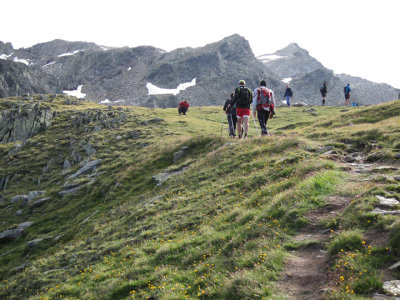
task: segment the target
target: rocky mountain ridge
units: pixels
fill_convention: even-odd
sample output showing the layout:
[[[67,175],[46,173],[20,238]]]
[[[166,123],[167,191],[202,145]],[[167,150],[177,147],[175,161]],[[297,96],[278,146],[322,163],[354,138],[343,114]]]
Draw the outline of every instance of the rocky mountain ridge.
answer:
[[[326,68],[318,61],[310,55],[308,51],[302,48],[297,43],[292,43],[286,47],[271,54],[260,55],[258,58],[261,61],[281,78],[284,82],[289,82],[294,93],[294,101],[302,101],[310,104],[321,105],[321,98],[319,90],[325,80],[328,86],[327,105],[342,105],[344,102],[343,87],[349,82],[352,89],[351,99],[362,105],[367,105],[380,103],[397,99],[400,90],[392,87],[389,85],[372,82],[364,79],[343,74],[334,74],[333,71]]]
[[[325,67],[297,44],[292,44],[270,55],[255,57],[247,40],[239,35],[232,35],[218,42],[195,48],[182,48],[169,52],[150,46],[112,48],[84,42],[70,42],[59,40],[38,44],[28,48],[14,49],[10,43],[0,42],[0,62],[3,66],[0,72],[0,97],[42,93],[60,93],[66,90],[80,92],[85,99],[101,103],[150,107],[176,107],[183,98],[189,98],[191,105],[201,106],[208,105],[221,105],[233,90],[240,79],[245,79],[249,87],[255,88],[261,79],[266,80],[268,87],[274,90],[277,100],[282,98],[286,82],[290,77],[295,96],[295,101],[302,101],[311,104],[320,104],[319,86],[323,80],[328,81],[328,104],[342,104],[343,76],[339,77]],[[374,83],[357,81],[353,94],[361,104],[372,104],[395,99],[399,91],[387,85],[378,85]],[[194,82],[188,87],[178,90],[179,85]],[[149,86],[164,90],[163,92],[153,91]]]
[[[242,37],[238,35],[233,35],[219,42],[196,48],[183,48],[168,52],[149,46],[144,46],[133,48],[104,48],[91,43],[71,43],[58,40],[33,46],[27,49],[16,50],[11,54],[7,54],[7,60],[23,61],[30,66],[40,67],[43,72],[58,79],[62,84],[63,90],[74,90],[81,85],[86,99],[111,104],[115,103],[129,105],[153,107],[176,107],[183,97],[189,98],[192,105],[211,105],[222,104],[237,84],[240,79],[245,78],[250,86],[256,86],[261,78],[265,79],[272,88],[283,91],[284,86],[277,76],[255,58],[248,42]],[[159,95],[150,93],[147,87],[149,83],[157,87],[165,89],[174,89],[182,83],[190,82],[195,80],[196,84],[182,91],[178,95],[170,94]]]

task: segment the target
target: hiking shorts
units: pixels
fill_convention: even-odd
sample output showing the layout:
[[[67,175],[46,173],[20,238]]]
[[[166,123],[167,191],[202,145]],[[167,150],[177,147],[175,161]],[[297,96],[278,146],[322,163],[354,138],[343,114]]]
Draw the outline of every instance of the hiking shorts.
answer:
[[[249,118],[251,112],[249,108],[236,108],[236,114],[237,118],[242,118],[246,117]]]
[[[350,98],[350,94],[345,94],[345,100],[351,99]]]

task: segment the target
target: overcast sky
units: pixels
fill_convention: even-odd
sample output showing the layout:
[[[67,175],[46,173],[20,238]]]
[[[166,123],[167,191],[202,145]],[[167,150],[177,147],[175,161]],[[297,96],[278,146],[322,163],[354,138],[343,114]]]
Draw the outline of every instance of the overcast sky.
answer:
[[[400,89],[400,0],[221,0],[94,0],[0,0],[1,18],[0,41],[13,43],[14,48],[29,47],[35,44],[56,39],[93,42],[100,45],[120,47],[125,46],[134,47],[142,45],[150,45],[169,51],[182,47],[197,47],[221,40],[225,37],[237,33],[243,36],[249,41],[255,55],[272,53],[293,42],[297,43],[325,66],[337,73],[344,73],[378,82],[385,82]]]

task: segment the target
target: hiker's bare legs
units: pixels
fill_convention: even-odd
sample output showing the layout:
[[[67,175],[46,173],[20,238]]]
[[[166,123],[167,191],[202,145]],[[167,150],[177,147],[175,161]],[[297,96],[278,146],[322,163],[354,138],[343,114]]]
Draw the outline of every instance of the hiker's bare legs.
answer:
[[[242,134],[242,118],[238,117],[237,118],[237,127],[236,125],[237,129],[239,138],[241,138]]]
[[[246,117],[245,115],[244,120],[244,134],[246,137],[248,132],[249,126],[249,118],[248,116]]]

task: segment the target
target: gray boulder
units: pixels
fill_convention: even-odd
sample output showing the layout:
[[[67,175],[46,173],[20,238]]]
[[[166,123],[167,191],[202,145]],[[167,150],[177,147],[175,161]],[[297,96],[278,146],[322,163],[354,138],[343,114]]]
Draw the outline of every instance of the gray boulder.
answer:
[[[89,143],[87,143],[84,147],[84,148],[86,152],[86,153],[89,157],[94,155],[96,153],[96,149]]]
[[[17,195],[12,197],[10,202],[12,203],[21,202],[21,206],[25,206],[28,202],[28,195]]]
[[[63,169],[67,169],[71,167],[71,164],[69,160],[67,159],[65,159],[63,165]]]
[[[356,158],[352,157],[354,156],[349,155],[344,157],[344,161],[350,163],[356,161]]]
[[[389,270],[400,272],[400,261],[394,264],[390,267],[389,266]]]
[[[173,155],[173,162],[175,163],[184,156],[185,156],[186,152],[190,149],[189,148],[185,146],[183,147],[182,147],[180,151],[175,152]]]
[[[17,224],[17,228],[7,230],[0,233],[0,243],[3,242],[12,241],[20,237],[25,229],[29,227],[34,223],[32,222],[25,222],[18,225]]]
[[[42,205],[52,199],[49,197],[44,197],[46,198],[42,198],[38,200],[34,201],[31,204],[30,202],[30,207],[33,208],[38,207]]]
[[[400,280],[390,280],[392,281],[387,281],[383,283],[383,290],[389,295],[396,296],[400,296]]]
[[[400,215],[400,210],[383,210],[379,208],[374,208],[371,212],[371,214],[376,215]]]
[[[76,194],[78,191],[82,186],[78,186],[71,188],[58,192],[58,195],[62,197],[63,197],[69,194]]]
[[[131,131],[130,134],[130,138],[133,139],[137,139],[141,136],[140,135],[137,131]]]
[[[7,189],[7,184],[9,180],[10,176],[10,175],[2,177],[0,179],[0,191],[3,191]]]
[[[86,164],[75,173],[66,178],[67,181],[70,180],[74,179],[80,176],[80,175],[92,172],[100,163],[101,165],[102,160],[101,159],[99,160],[95,160],[87,162]]]
[[[22,234],[23,230],[22,230],[19,228],[15,229],[12,229],[4,231],[0,233],[0,242],[7,241],[15,240],[15,239],[19,238]]]
[[[14,274],[23,270],[29,266],[30,266],[30,263],[24,263],[10,270],[11,274]]]
[[[19,223],[21,224],[17,225],[17,227],[23,230],[24,230],[29,227],[33,224],[33,222],[27,221],[28,222]]]
[[[172,171],[165,171],[163,172],[153,176],[152,178],[157,184],[157,186],[160,186],[171,177],[179,175],[183,173],[187,168],[187,167],[185,168],[180,169],[182,170]]]
[[[325,146],[323,147],[322,147],[316,150],[316,152],[321,154],[332,150],[335,148],[332,146]]]
[[[43,238],[39,238],[39,239],[32,240],[27,242],[27,247],[30,248],[34,247],[35,246],[39,243],[43,241]]]
[[[379,201],[379,206],[385,208],[396,208],[400,203],[397,199],[393,198],[387,198],[383,196],[377,195],[376,196],[376,197]]]
[[[30,191],[28,194],[28,202],[29,202],[34,199],[38,197],[39,196],[43,195],[46,192],[44,191]]]

